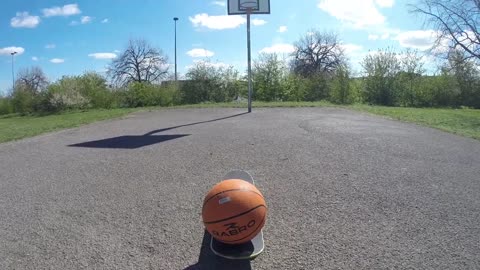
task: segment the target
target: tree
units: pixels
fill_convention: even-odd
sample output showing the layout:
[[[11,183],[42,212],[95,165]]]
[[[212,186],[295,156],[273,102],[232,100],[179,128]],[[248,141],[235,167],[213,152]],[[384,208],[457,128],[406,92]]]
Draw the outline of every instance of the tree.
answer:
[[[331,86],[330,100],[335,103],[340,104],[347,104],[352,103],[351,94],[351,87],[350,80],[351,82],[350,74],[350,70],[347,65],[343,65],[336,69],[335,75],[332,81]]]
[[[456,50],[461,49],[466,53],[465,57],[480,60],[480,0],[420,0],[420,4],[413,9],[412,12],[425,15],[428,24],[434,27],[438,32],[436,47],[443,47],[447,45],[451,50],[445,50],[442,48],[438,52],[447,52],[447,58],[449,52],[453,52]]]
[[[223,71],[221,74],[222,87],[223,87],[227,96],[225,101],[229,101],[238,100],[243,92],[248,92],[248,86],[247,88],[248,83],[240,80],[240,75],[238,71],[232,66],[223,69]]]
[[[336,34],[328,33],[323,33],[318,31],[314,31],[306,34],[298,41],[294,44],[295,48],[293,55],[292,69],[295,73],[304,77],[311,77],[318,74],[327,75],[332,75],[335,71],[344,61],[344,51],[341,46],[341,44]]]
[[[15,111],[15,112],[25,114],[32,113],[36,111],[40,110],[41,104],[44,99],[42,94],[48,85],[48,80],[46,76],[43,72],[41,68],[37,67],[33,67],[31,68],[23,69],[18,73],[16,82],[11,97],[12,105]]]
[[[466,59],[464,51],[456,51],[450,54],[448,61],[444,67],[444,72],[454,77],[456,86],[456,90],[459,94],[457,102],[457,105],[462,105],[471,107],[480,108],[480,73],[475,64],[471,59]]]
[[[222,70],[222,66],[206,61],[198,61],[188,71],[186,75],[188,81],[182,86],[183,102],[188,104],[192,104],[209,101],[219,102],[224,101],[226,94],[223,90],[221,78]]]
[[[263,53],[259,55],[258,60],[254,61],[253,70],[253,76],[255,95],[256,99],[266,101],[273,101],[282,100],[283,93],[282,92],[282,82],[285,76],[285,67],[284,62],[279,59],[278,55],[274,53],[270,54]]]
[[[374,104],[391,106],[394,105],[395,99],[395,91],[394,93],[395,82],[401,66],[396,53],[388,50],[381,50],[374,54],[370,54],[365,57],[362,63],[365,75],[364,81],[365,83],[365,98],[367,102]]]
[[[143,82],[152,83],[159,82],[168,75],[168,58],[159,50],[153,47],[146,40],[130,40],[126,50],[117,58],[113,60],[108,70],[108,74],[114,83],[118,85],[125,86],[132,82],[137,82],[141,83]]]
[[[420,91],[422,77],[425,72],[424,63],[422,59],[422,55],[417,52],[419,51],[407,49],[405,52],[400,55],[400,62],[401,70],[398,76],[397,85],[397,94],[396,98],[399,100],[396,102],[403,106],[419,106],[418,91]]]
[[[305,99],[308,91],[307,87],[308,87],[307,79],[297,75],[290,73],[284,80],[282,84],[283,84],[284,92],[284,100],[289,101],[297,101],[295,102],[304,101]]]
[[[36,94],[46,89],[49,83],[47,78],[40,67],[33,67],[20,70],[17,76],[16,85],[16,89],[14,90],[19,90],[26,91],[32,94]]]

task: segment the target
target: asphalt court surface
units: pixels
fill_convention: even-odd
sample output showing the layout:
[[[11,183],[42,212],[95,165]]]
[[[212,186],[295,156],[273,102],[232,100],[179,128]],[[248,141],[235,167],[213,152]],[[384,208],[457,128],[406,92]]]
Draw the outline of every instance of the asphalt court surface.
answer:
[[[136,113],[120,119],[102,122],[0,145],[0,269],[315,269],[480,269],[480,142],[432,129],[347,110],[330,108],[281,108],[275,109],[255,109],[251,115],[240,109],[198,109],[164,110]],[[266,251],[254,261],[233,263],[218,260],[208,252],[201,219],[201,206],[204,194],[229,171],[235,169],[250,171],[267,200],[269,211],[265,232]]]

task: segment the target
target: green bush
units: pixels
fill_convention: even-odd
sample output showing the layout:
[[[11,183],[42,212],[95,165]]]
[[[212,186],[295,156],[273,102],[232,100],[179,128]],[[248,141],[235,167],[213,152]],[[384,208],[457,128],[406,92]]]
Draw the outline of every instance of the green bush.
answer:
[[[351,78],[350,82],[351,92],[350,90],[350,95],[351,103],[359,104],[360,103],[364,103],[364,96],[363,92],[364,88],[363,81],[361,78]]]
[[[14,113],[14,109],[10,98],[8,97],[0,97],[0,115],[3,115],[10,114]]]
[[[179,105],[181,104],[181,94],[179,88],[179,84],[175,83],[170,83],[172,84],[168,84],[162,85],[159,89],[159,97],[160,103],[156,105],[159,105],[165,107]]]
[[[284,93],[282,85],[285,76],[286,70],[285,63],[279,59],[278,55],[274,53],[272,54],[261,53],[258,60],[254,61],[253,72],[254,94],[255,100],[266,101],[274,101],[283,100]]]
[[[93,108],[104,108],[108,109],[114,107],[114,99],[112,94],[107,87],[107,83],[105,78],[98,74],[93,72],[89,72],[79,77],[74,78],[78,81],[80,94],[89,100],[90,102],[89,106]]]
[[[240,81],[239,74],[233,67],[225,67],[216,65],[207,61],[200,61],[190,68],[186,75],[187,80],[180,85],[179,90],[182,104],[192,104],[208,102],[230,102],[239,97],[245,89],[242,81]]]
[[[344,66],[338,68],[335,73],[335,75],[332,81],[330,86],[331,90],[330,97],[330,101],[334,103],[341,104],[349,104],[353,103],[352,90],[351,84],[350,73],[348,67]]]
[[[458,98],[460,94],[460,91],[456,82],[455,79],[447,74],[443,73],[442,75],[438,76],[432,78],[430,82],[431,86],[426,85],[425,87],[431,89],[431,105],[429,106],[436,107],[456,107],[458,104]]]
[[[27,91],[21,88],[16,88],[18,89],[15,89],[12,95],[12,100],[11,100],[14,111],[14,112],[19,113],[24,115],[33,113],[36,106],[36,102],[37,102],[35,94],[29,91]]]
[[[389,50],[380,50],[375,54],[371,54],[366,56],[363,61],[362,64],[365,76],[364,79],[364,93],[366,102],[371,104],[391,106],[395,105],[395,99],[396,95],[395,91],[397,75],[400,71],[401,66],[396,53]]]
[[[287,101],[296,101],[294,102],[304,101],[308,89],[307,80],[300,76],[298,76],[292,73],[293,74],[290,74],[284,79],[282,83],[284,91],[284,100]]]
[[[326,75],[320,74],[318,74],[304,80],[306,87],[305,101],[319,101],[327,99],[329,96],[330,89],[329,84],[329,79]]]
[[[71,77],[67,76],[63,77],[59,80],[47,88],[47,94],[43,97],[48,99],[49,101],[42,105],[42,108],[48,108],[48,110],[59,111],[73,109],[104,108],[112,108],[116,106],[115,96],[107,87],[105,78],[98,74],[89,72],[81,76],[75,76]]]
[[[53,111],[60,111],[74,109],[85,109],[91,107],[89,98],[82,95],[82,87],[78,78],[79,77],[71,77],[65,76],[55,83],[50,85],[47,89],[49,100],[49,105]]]
[[[167,83],[163,85],[156,85],[148,83],[142,83],[134,82],[129,85],[127,89],[120,90],[113,93],[113,97],[112,99],[122,107],[135,107],[158,106],[165,106],[163,107],[178,105],[181,103],[181,95],[178,84],[174,83]]]

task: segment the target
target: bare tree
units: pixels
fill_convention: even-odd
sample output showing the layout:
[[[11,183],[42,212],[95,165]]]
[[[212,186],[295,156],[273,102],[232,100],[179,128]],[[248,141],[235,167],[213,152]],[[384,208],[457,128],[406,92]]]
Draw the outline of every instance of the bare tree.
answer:
[[[317,31],[308,32],[308,33],[295,43],[295,51],[293,54],[294,60],[293,58],[292,67],[294,72],[305,77],[309,77],[318,73],[331,75],[344,61],[344,51],[341,46],[341,44],[336,34],[330,33],[324,33]]]
[[[420,0],[419,4],[413,8],[412,12],[424,15],[426,16],[426,23],[433,27],[438,31],[438,35],[435,46],[437,48],[436,52],[440,53],[448,58],[449,53],[461,49],[466,52],[466,57],[480,60],[480,0]],[[442,47],[447,47],[446,49]]]
[[[17,76],[16,84],[16,88],[31,92],[33,94],[35,94],[45,90],[49,83],[47,78],[40,67],[33,67],[20,70]]]
[[[168,74],[168,60],[167,56],[163,55],[162,51],[152,47],[146,40],[130,40],[127,49],[117,58],[113,60],[108,70],[108,74],[109,76],[115,84],[124,86],[132,82],[149,82],[151,83],[158,82],[165,78]]]

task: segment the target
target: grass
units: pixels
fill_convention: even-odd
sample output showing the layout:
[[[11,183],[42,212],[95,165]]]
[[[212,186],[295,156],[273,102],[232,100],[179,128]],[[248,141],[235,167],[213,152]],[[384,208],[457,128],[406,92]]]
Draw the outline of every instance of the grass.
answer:
[[[44,116],[24,116],[12,115],[0,116],[0,143],[30,137],[44,133],[78,126],[98,121],[120,117],[139,110],[157,110],[158,106],[140,109],[121,109],[80,111]],[[445,131],[480,140],[480,110],[462,109],[431,109],[409,108],[388,107],[361,105],[353,105],[349,106],[338,106],[343,108],[366,112],[387,117],[394,119],[418,124],[439,129]],[[321,102],[254,102],[252,107],[257,108],[284,107],[328,107],[337,106],[322,100]],[[210,103],[169,107],[169,109],[182,108],[246,108],[246,102],[239,103]]]
[[[410,108],[388,107],[361,105],[354,105],[345,107],[347,108],[384,116],[397,120],[414,123],[421,125],[438,129],[452,133],[480,140],[480,110],[466,109],[445,109],[423,108]]]
[[[136,110],[133,109],[113,109],[111,110],[97,110],[70,112],[59,114],[44,116],[23,116],[11,115],[0,117],[0,143],[30,137],[44,133],[75,127],[97,121],[119,117],[123,116]]]

